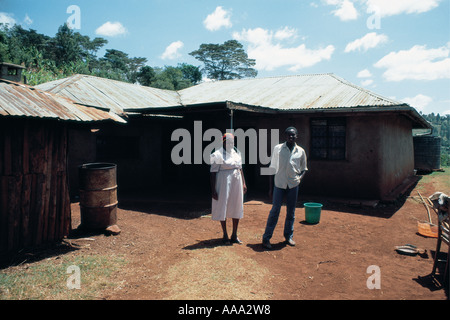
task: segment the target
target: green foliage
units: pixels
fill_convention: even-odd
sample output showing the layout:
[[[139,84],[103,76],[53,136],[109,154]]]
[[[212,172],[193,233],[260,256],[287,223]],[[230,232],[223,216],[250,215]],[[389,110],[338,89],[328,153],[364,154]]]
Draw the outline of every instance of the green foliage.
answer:
[[[114,49],[107,49],[103,57],[97,57],[97,52],[109,42],[105,39],[97,37],[92,40],[88,37],[72,30],[65,24],[61,25],[53,38],[39,33],[32,29],[27,30],[18,25],[11,27],[0,24],[0,62],[9,62],[24,65],[27,69],[23,72],[28,84],[35,85],[67,77],[76,74],[85,74],[165,89],[176,90],[183,89],[201,81],[201,73],[198,67],[186,64],[181,64],[176,67],[166,66],[162,68],[154,68],[145,65],[148,59],[141,57],[131,57],[125,52]]]
[[[178,68],[182,71],[183,77],[184,78],[190,80],[191,83],[195,85],[199,83],[202,79],[202,74],[199,67],[198,67],[184,63],[178,65]]]
[[[441,137],[441,166],[450,166],[450,115],[443,115],[431,113],[427,115],[421,115],[429,122],[430,122],[433,128],[433,134],[437,136]]]
[[[256,77],[257,71],[252,68],[256,63],[254,59],[249,59],[241,44],[235,40],[229,40],[221,44],[201,44],[199,49],[189,53],[191,55],[204,64],[204,68],[202,71],[206,74],[208,78],[219,80],[238,79],[245,77]]]
[[[163,68],[144,66],[137,72],[136,77],[137,80],[140,84],[157,88],[171,90],[180,90],[189,87],[201,81],[201,74],[198,67],[185,64],[181,64],[176,67],[170,66],[166,66]]]

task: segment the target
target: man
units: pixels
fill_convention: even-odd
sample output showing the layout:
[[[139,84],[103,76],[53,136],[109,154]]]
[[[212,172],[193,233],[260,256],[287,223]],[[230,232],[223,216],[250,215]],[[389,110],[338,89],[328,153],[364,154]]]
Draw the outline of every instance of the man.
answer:
[[[285,136],[286,142],[275,146],[272,155],[270,167],[272,174],[269,178],[270,184],[269,195],[272,200],[273,205],[268,217],[266,228],[263,237],[263,246],[268,249],[272,248],[270,241],[277,223],[282,203],[283,197],[286,196],[286,204],[287,210],[284,229],[284,236],[288,245],[294,246],[293,233],[294,227],[295,213],[299,184],[304,175],[307,170],[307,158],[304,149],[296,144],[297,134],[296,128],[292,127],[288,127],[285,131]]]

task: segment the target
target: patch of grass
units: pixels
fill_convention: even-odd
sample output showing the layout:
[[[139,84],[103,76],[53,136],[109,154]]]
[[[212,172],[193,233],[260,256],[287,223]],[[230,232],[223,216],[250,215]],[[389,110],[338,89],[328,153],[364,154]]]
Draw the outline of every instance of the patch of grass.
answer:
[[[218,248],[203,250],[194,250],[187,259],[181,261],[171,266],[163,276],[163,290],[165,293],[165,299],[174,300],[184,299],[189,300],[214,300],[218,299],[233,300],[237,300],[241,299],[248,300],[263,300],[270,299],[272,294],[268,282],[270,275],[267,269],[256,262],[253,259],[241,256],[228,247],[216,247]]]
[[[450,192],[450,167],[442,167],[443,171],[436,171],[426,175],[423,175],[418,187],[420,191],[421,184],[432,184],[436,192],[438,191],[446,193]]]
[[[112,274],[126,263],[123,258],[115,256],[92,255],[88,256],[65,256],[52,258],[26,265],[12,267],[0,271],[0,300],[74,300],[81,299],[85,300],[97,298],[101,290],[115,286],[115,283],[110,278]],[[70,289],[75,283],[76,272],[70,269],[70,265],[79,267],[80,283],[80,289]]]

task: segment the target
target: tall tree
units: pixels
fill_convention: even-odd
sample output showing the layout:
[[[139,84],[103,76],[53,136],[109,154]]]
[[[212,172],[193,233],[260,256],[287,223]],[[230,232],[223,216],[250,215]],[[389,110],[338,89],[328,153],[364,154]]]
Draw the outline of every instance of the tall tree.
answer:
[[[144,66],[144,63],[148,60],[145,58],[137,58],[139,57],[130,58],[127,53],[119,50],[113,49],[107,49],[105,54],[101,61],[104,62],[103,67],[107,69],[109,68],[113,75],[112,78],[133,83],[137,81],[137,74],[139,69]]]
[[[80,44],[80,39],[74,33],[66,24],[61,25],[53,40],[54,50],[54,59],[58,67],[65,63],[76,62],[82,59],[82,50]]]
[[[201,44],[199,49],[189,53],[191,55],[200,61],[204,63],[204,68],[201,70],[206,74],[208,78],[219,80],[238,79],[245,77],[256,77],[257,71],[252,68],[256,63],[254,59],[249,59],[247,54],[243,48],[242,44],[235,40],[229,40],[221,44]]]
[[[103,60],[109,63],[113,69],[117,69],[122,71],[125,72],[127,71],[127,66],[129,62],[129,59],[128,54],[122,51],[114,49],[106,49],[106,53],[102,59]]]

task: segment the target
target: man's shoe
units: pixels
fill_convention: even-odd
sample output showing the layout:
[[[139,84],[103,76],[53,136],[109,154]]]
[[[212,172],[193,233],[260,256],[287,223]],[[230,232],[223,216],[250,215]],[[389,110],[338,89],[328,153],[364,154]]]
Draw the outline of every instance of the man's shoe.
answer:
[[[296,245],[295,241],[291,239],[287,239],[286,241],[286,245],[287,244],[291,246],[295,246]]]
[[[264,240],[262,244],[264,248],[268,249],[272,249],[272,245],[269,243],[271,242],[265,241]]]

